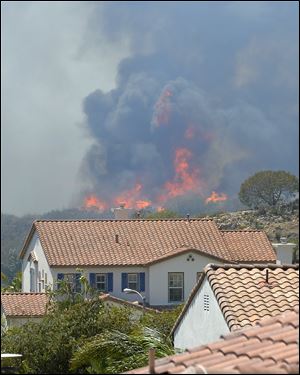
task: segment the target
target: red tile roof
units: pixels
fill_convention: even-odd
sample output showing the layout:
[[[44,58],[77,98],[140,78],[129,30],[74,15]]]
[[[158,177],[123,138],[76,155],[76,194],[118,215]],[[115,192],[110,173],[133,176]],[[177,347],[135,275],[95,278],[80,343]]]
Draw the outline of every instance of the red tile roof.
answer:
[[[45,315],[46,309],[46,305],[48,301],[48,296],[44,293],[1,293],[1,302],[5,315],[11,317],[17,317],[30,316],[32,317],[37,316],[41,316]]]
[[[299,309],[295,307],[294,311],[290,311],[270,318],[265,318],[258,321],[255,327],[247,328],[237,331],[221,337],[219,341],[190,349],[181,354],[174,355],[160,359],[155,361],[155,373],[160,374],[173,374],[210,373],[214,374],[219,373],[259,373],[263,374],[268,373],[299,373],[299,346],[298,342],[299,334]],[[139,368],[125,373],[132,374],[149,374],[149,367]]]
[[[299,264],[295,265],[280,265],[270,264],[266,265],[252,264],[209,264],[204,268],[204,272],[191,292],[189,297],[172,330],[174,332],[190,305],[206,276],[209,282],[230,330],[240,329],[244,327],[253,325],[260,319],[267,316],[273,316],[292,309],[296,306],[299,306]],[[268,283],[266,280],[268,276]]]
[[[239,262],[254,262],[269,261],[274,260],[274,256],[272,257],[274,251],[267,237],[266,233],[262,231],[248,230],[242,231],[241,229],[236,231],[221,231],[224,241],[227,247],[230,251],[233,256],[232,260]]]
[[[180,253],[187,249],[197,251],[221,260],[234,261],[243,257],[244,252],[246,262],[249,258],[249,244],[250,242],[253,259],[263,261],[275,262],[276,258],[275,252],[265,235],[258,231],[244,233],[239,231],[237,235],[240,239],[240,248],[237,239],[232,247],[229,239],[223,240],[227,237],[218,229],[214,221],[205,219],[169,219],[167,220],[97,220],[57,221],[35,221],[20,254],[22,258],[33,235],[36,230],[50,266],[60,266],[127,265],[146,265],[154,262]],[[247,241],[243,240],[247,235]],[[247,247],[243,248],[244,243]]]

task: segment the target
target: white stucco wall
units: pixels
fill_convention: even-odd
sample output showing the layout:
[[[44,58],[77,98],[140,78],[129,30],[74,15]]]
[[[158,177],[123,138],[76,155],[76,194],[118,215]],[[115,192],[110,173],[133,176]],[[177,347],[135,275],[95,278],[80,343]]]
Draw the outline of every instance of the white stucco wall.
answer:
[[[174,347],[182,349],[190,348],[219,340],[221,334],[226,334],[230,332],[216,299],[207,279],[205,279],[200,288],[195,295],[193,300],[174,333]],[[208,295],[209,303],[209,311],[204,311],[204,295]]]
[[[274,247],[277,257],[277,263],[280,264],[292,264],[293,257],[293,253],[296,246],[296,244],[292,243],[285,243],[287,244],[281,243],[273,243],[272,246]]]
[[[39,270],[42,276],[43,272],[47,274],[47,285],[53,285],[53,281],[52,274],[43,250],[39,239],[36,233],[35,233],[30,242],[27,249],[22,261],[22,292],[30,292],[30,267],[33,267],[35,270],[35,278],[34,280],[35,292],[39,292],[38,285],[39,280],[38,279]],[[35,252],[38,262],[29,262],[28,258],[32,250]],[[45,282],[40,285],[44,286],[41,290],[41,292],[45,292]]]
[[[197,280],[197,272],[202,272],[205,266],[210,263],[216,263],[216,260],[207,256],[191,251],[166,260],[149,266],[149,291],[150,289],[149,301],[151,306],[166,305],[175,305],[179,303],[168,303],[168,272],[184,272],[184,301],[187,299]],[[186,260],[191,253],[193,255],[194,261]]]
[[[122,299],[133,302],[134,301],[142,302],[141,298],[136,294],[127,294],[122,291],[122,278],[121,273],[136,273],[145,272],[145,292],[141,292],[140,294],[146,297],[146,302],[150,301],[149,300],[149,278],[148,269],[144,267],[137,267],[131,266],[116,267],[113,266],[109,267],[79,267],[86,275],[89,281],[89,273],[104,273],[113,272],[113,292],[109,292],[109,294]],[[76,267],[59,267],[55,268],[52,268],[52,274],[54,282],[56,282],[58,273],[76,273]]]

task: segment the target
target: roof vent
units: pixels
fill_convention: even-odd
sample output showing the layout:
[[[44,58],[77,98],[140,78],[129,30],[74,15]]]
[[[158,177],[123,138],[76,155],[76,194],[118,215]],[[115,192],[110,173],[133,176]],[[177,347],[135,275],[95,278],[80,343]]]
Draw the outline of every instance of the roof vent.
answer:
[[[115,236],[115,242],[118,243],[119,243],[119,236],[117,233]]]

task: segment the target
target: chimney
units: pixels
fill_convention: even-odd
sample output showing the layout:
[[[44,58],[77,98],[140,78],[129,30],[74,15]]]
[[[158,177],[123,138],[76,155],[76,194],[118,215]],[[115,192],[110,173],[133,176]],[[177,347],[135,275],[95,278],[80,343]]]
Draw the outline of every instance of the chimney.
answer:
[[[286,237],[281,237],[280,239],[280,243],[272,243],[272,245],[275,251],[277,256],[277,260],[276,263],[279,264],[292,264],[293,260],[293,255],[296,244],[292,243],[288,243]]]
[[[125,204],[120,204],[120,207],[116,208],[113,208],[112,210],[114,213],[116,221],[117,220],[128,220],[132,210],[130,209],[125,208]]]

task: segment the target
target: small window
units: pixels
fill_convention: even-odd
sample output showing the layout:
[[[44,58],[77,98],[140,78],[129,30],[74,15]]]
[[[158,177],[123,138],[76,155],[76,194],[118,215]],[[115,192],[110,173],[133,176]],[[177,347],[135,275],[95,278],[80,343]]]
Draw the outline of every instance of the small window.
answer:
[[[47,284],[47,275],[46,271],[44,276],[45,284],[46,286]]]
[[[209,295],[205,294],[204,295],[204,311],[209,311]]]
[[[169,273],[168,288],[169,286],[169,302],[182,302],[183,300],[183,273],[177,273],[179,272],[175,273]]]
[[[128,288],[131,289],[135,290],[139,290],[138,279],[138,274],[136,273],[129,273],[128,276]]]
[[[103,291],[103,292],[107,291],[107,275],[105,274],[96,274],[96,289],[99,291]]]
[[[42,290],[41,289],[41,282],[39,282],[38,285],[38,291],[40,294]]]

